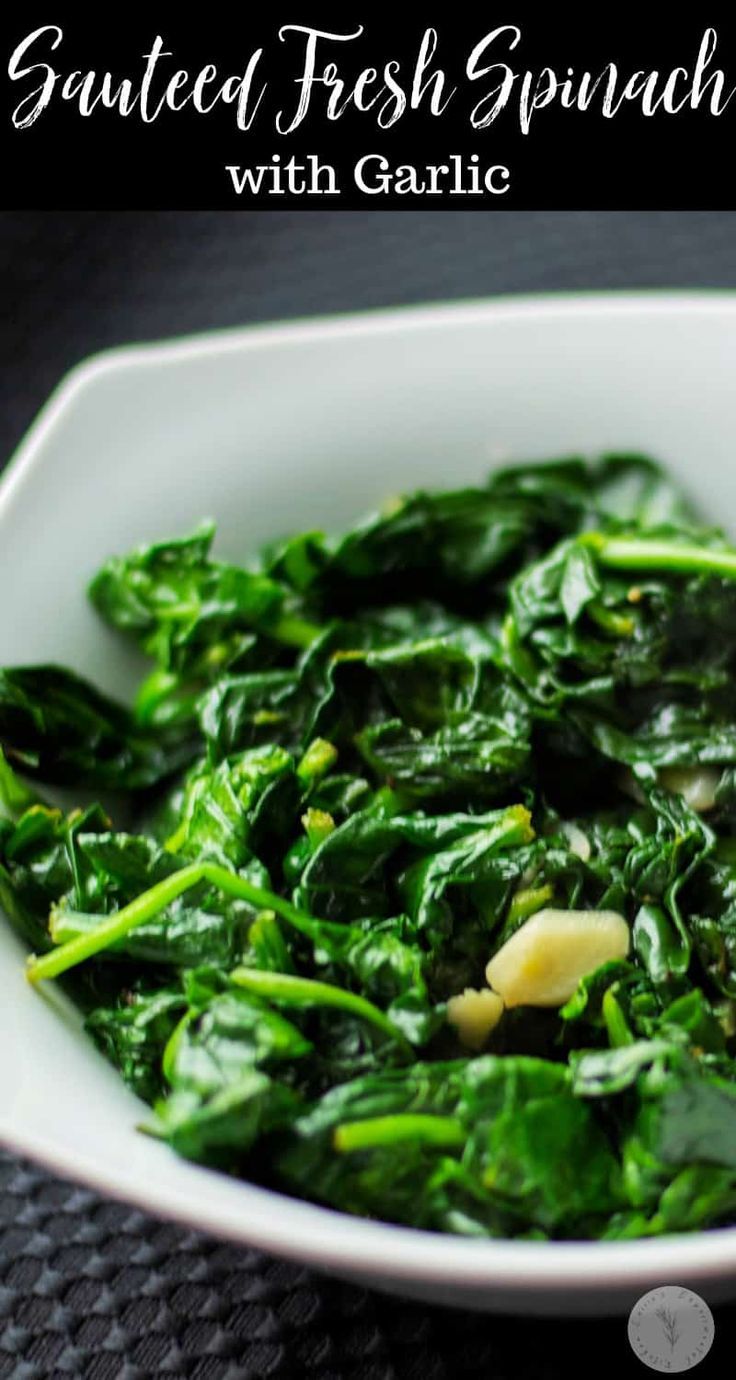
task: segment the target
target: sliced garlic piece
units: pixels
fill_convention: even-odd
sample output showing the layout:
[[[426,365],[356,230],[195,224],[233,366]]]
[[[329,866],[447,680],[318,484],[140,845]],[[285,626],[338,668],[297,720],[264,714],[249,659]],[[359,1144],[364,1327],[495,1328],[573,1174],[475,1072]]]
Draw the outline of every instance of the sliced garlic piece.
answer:
[[[570,851],[586,863],[591,855],[591,849],[590,842],[586,834],[573,821],[562,821],[561,826],[563,834],[567,837]]]
[[[564,1004],[574,992],[580,979],[605,962],[626,957],[630,942],[630,930],[624,917],[615,911],[584,911],[544,909],[534,915],[512,935],[486,966],[486,977],[490,986],[499,994],[507,1007],[523,1005],[554,1007]]]
[[[670,791],[681,794],[687,805],[697,812],[705,812],[712,809],[716,802],[716,791],[720,778],[720,772],[715,768],[707,766],[671,767],[661,769],[658,774],[659,783]]]
[[[466,988],[463,993],[450,998],[447,1004],[447,1016],[449,1023],[455,1027],[462,1044],[471,1049],[476,1050],[482,1048],[488,1036],[500,1020],[503,1010],[503,1001],[495,992],[485,989],[479,991],[471,988]]]

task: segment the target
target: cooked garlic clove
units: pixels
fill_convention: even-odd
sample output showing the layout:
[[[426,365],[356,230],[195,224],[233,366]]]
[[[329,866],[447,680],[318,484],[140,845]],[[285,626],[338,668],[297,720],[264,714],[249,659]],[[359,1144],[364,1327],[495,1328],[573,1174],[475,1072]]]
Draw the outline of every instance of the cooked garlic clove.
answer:
[[[545,909],[538,912],[516,931],[488,963],[486,973],[487,982],[500,996],[507,1007],[523,1005],[550,1007],[558,1007],[570,998],[582,978],[606,962],[627,957],[630,943],[630,932],[625,918],[615,911],[582,911]]]
[[[568,841],[570,851],[586,863],[591,857],[591,849],[590,842],[586,834],[574,823],[570,821],[563,821],[560,828]]]
[[[719,769],[707,766],[675,766],[660,768],[657,774],[657,783],[671,792],[681,794],[688,806],[697,812],[705,812],[713,808],[716,802],[715,796],[721,773]],[[646,804],[646,796],[630,770],[626,768],[619,775],[619,784],[625,792],[642,804]]]
[[[720,770],[707,766],[694,767],[671,767],[661,769],[658,774],[659,783],[668,790],[681,795],[689,807],[697,812],[705,812],[712,809],[716,802],[716,792],[720,778]]]
[[[479,1050],[502,1016],[504,1004],[500,996],[488,989],[480,990],[466,988],[463,993],[449,998],[447,1005],[447,1019],[456,1029],[461,1043],[470,1049]]]

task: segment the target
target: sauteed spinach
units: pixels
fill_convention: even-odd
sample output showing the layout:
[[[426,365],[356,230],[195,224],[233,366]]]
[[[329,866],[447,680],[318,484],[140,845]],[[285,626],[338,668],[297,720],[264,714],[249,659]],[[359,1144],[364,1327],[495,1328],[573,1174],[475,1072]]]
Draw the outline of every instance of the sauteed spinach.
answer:
[[[0,905],[31,948],[30,981],[61,977],[84,1009],[90,1035],[151,1110],[145,1128],[194,1160],[359,1214],[474,1236],[624,1239],[736,1222],[736,549],[704,524],[669,478],[647,458],[629,455],[513,466],[474,488],[397,498],[338,538],[311,531],[276,544],[250,565],[229,565],[212,556],[213,526],[109,560],[90,586],[93,607],[152,660],[132,709],[115,703],[71,670],[42,665],[0,671]],[[53,785],[105,800],[66,812],[43,799]]]

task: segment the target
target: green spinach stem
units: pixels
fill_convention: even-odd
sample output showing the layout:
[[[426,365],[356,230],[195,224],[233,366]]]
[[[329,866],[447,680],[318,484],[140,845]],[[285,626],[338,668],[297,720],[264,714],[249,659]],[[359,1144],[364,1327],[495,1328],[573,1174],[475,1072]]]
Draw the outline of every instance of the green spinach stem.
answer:
[[[276,640],[299,649],[306,649],[320,636],[323,630],[320,626],[293,614],[282,614],[272,623],[263,627],[262,631]]]
[[[715,549],[692,543],[662,538],[611,536],[596,531],[584,534],[580,539],[582,543],[592,547],[601,565],[614,569],[629,570],[647,569],[679,572],[685,574],[713,574],[736,580],[736,550],[731,548]]]
[[[311,937],[318,921],[283,898],[214,863],[205,862],[190,865],[174,873],[144,892],[114,914],[104,919],[92,930],[85,931],[41,957],[33,956],[28,960],[27,973],[30,982],[56,977],[110,947],[127,936],[131,931],[153,919],[176,899],[202,882],[206,882],[227,894],[250,903],[260,909],[272,910],[301,932]]]
[[[41,957],[32,956],[27,963],[27,976],[32,983],[58,976],[122,940],[137,927],[153,919],[179,896],[204,881],[228,894],[280,915],[301,932],[310,935],[318,921],[276,894],[261,888],[217,864],[203,863],[186,867],[157,884],[91,930],[78,935]],[[362,1017],[405,1047],[410,1048],[403,1034],[377,1006],[358,995],[326,983],[289,974],[237,967],[230,975],[231,980],[239,986],[268,997],[303,1005],[312,1002],[344,1009]]]
[[[266,998],[297,1006],[312,1005],[328,1006],[346,1011],[364,1019],[401,1044],[410,1048],[404,1036],[387,1016],[370,1001],[352,992],[322,981],[285,973],[240,967],[233,970],[229,976],[232,983],[248,991]]]
[[[467,1134],[457,1118],[439,1115],[410,1113],[383,1116],[339,1124],[333,1132],[333,1144],[335,1149],[342,1153],[349,1153],[407,1142],[421,1143],[433,1146],[455,1148],[465,1144]]]

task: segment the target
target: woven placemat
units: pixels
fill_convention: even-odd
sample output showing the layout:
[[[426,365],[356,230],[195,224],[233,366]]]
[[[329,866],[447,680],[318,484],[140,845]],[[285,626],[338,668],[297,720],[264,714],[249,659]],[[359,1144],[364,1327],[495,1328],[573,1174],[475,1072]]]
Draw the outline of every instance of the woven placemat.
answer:
[[[728,214],[275,214],[39,215],[0,215],[0,287],[4,308],[0,322],[0,467],[41,403],[69,367],[95,350],[119,343],[254,321],[425,300],[509,292],[643,286],[736,286],[736,217]],[[263,1377],[317,1377],[321,1380],[442,1380],[466,1375],[502,1380],[574,1380],[608,1364],[622,1377],[648,1374],[628,1349],[624,1319],[538,1321],[489,1317],[419,1305],[365,1291],[155,1220],[2,1153],[0,1160],[0,1379],[134,1380],[159,1375],[206,1380],[259,1380]],[[716,1309],[716,1344],[697,1377],[730,1373],[736,1334],[736,1308]]]

